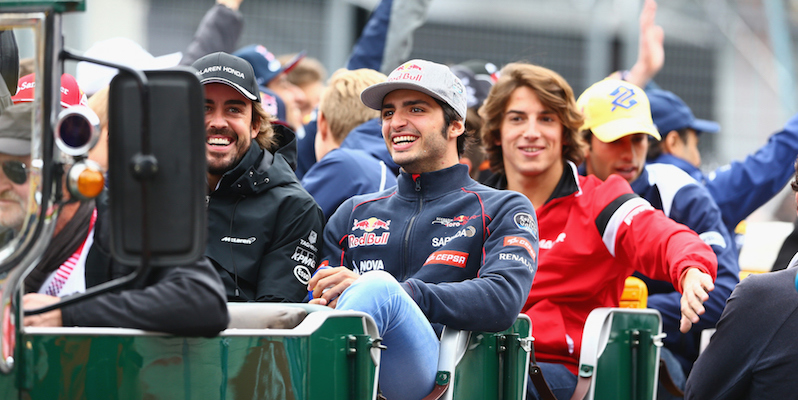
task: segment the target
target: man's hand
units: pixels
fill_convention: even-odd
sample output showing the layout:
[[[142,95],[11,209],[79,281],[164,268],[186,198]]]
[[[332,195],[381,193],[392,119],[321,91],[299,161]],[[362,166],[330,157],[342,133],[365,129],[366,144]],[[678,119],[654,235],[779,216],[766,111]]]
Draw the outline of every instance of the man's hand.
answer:
[[[664,64],[664,32],[661,26],[656,25],[655,20],[657,5],[654,0],[646,0],[640,15],[639,21],[640,25],[638,58],[635,65],[631,68],[626,80],[642,88],[661,70]]]
[[[62,327],[62,316],[60,308],[45,313],[24,317],[23,324],[26,326],[51,327]],[[37,293],[30,293],[23,296],[23,309],[36,309],[60,302],[61,298]]]
[[[243,1],[244,0],[217,0],[216,2],[225,6],[235,11],[237,11],[238,10],[240,5]]]
[[[684,333],[688,332],[694,323],[699,322],[699,316],[705,312],[703,304],[709,297],[708,293],[714,289],[714,284],[711,276],[703,272],[697,268],[689,268],[683,274],[681,284],[682,291],[681,304],[681,314],[680,331]]]
[[[360,276],[346,267],[337,267],[319,270],[311,279],[308,284],[308,291],[313,290],[313,299],[308,303],[313,304],[327,305],[332,308],[336,308],[338,296]],[[323,291],[328,288],[330,290]]]

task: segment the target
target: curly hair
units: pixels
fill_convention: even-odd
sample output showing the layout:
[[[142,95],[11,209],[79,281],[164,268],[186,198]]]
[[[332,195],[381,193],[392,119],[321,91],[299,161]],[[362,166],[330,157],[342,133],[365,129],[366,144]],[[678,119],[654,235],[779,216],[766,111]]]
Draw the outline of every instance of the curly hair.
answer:
[[[573,162],[578,165],[583,162],[586,145],[579,132],[584,122],[584,118],[577,108],[573,91],[569,84],[557,73],[549,69],[528,63],[519,62],[507,64],[500,72],[500,77],[491,90],[483,105],[479,110],[479,114],[486,121],[481,130],[482,142],[487,154],[492,172],[504,173],[503,155],[501,144],[501,127],[507,104],[513,92],[519,87],[527,87],[534,91],[542,104],[553,111],[559,118],[563,126],[562,153],[563,158]]]

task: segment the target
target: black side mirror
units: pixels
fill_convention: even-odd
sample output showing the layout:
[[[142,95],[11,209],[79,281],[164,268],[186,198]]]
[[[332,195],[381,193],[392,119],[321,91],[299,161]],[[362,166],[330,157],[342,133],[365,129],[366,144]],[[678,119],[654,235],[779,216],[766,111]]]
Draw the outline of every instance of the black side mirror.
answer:
[[[203,255],[206,239],[206,170],[204,112],[204,91],[191,68],[176,68],[171,70],[146,71],[147,87],[143,90],[135,76],[122,72],[111,81],[109,103],[109,187],[112,231],[111,242],[112,255],[120,263],[133,266],[141,264],[143,259],[153,266],[170,266],[191,263]],[[148,93],[148,105],[143,108],[142,93]],[[148,133],[141,124],[148,119]]]

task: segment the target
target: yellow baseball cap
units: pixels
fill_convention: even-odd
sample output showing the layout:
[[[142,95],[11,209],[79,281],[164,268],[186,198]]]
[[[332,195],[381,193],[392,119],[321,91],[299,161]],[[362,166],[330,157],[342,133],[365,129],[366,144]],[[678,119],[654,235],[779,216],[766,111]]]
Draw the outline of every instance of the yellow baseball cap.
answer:
[[[649,100],[643,89],[625,81],[614,79],[605,79],[594,84],[584,91],[577,100],[577,107],[583,114],[586,120],[580,130],[590,130],[601,141],[608,143],[625,136],[637,133],[646,133],[661,141],[660,135],[652,119]]]

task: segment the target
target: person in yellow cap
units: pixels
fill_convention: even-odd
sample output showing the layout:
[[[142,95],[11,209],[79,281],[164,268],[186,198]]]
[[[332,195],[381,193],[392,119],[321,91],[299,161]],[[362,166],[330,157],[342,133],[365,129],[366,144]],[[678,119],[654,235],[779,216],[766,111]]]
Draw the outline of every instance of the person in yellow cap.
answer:
[[[704,311],[702,304],[713,287],[712,280],[716,270],[716,257],[696,233],[666,217],[645,200],[634,194],[626,181],[614,175],[603,181],[593,176],[580,176],[576,168],[584,159],[585,144],[579,132],[585,120],[577,107],[572,89],[560,75],[546,68],[524,63],[513,63],[505,66],[480,111],[485,123],[481,132],[491,166],[496,175],[488,183],[496,188],[514,190],[525,194],[534,205],[539,225],[539,241],[538,270],[522,311],[529,315],[535,325],[535,356],[548,384],[558,399],[570,398],[577,385],[576,372],[582,344],[582,331],[588,315],[594,308],[618,306],[625,279],[637,269],[670,282],[684,294],[680,313],[683,317],[682,329],[687,331]],[[627,112],[637,100],[624,91],[619,91],[615,100],[618,112]],[[542,393],[529,383],[529,399],[538,399]]]
[[[714,291],[704,303],[705,313],[696,327],[687,333],[680,332],[680,295],[669,283],[650,279],[638,273],[651,290],[647,305],[661,312],[663,319],[663,329],[667,334],[662,356],[676,385],[682,387],[693,363],[698,355],[701,330],[714,327],[720,317],[727,299],[738,282],[739,268],[735,245],[722,219],[721,211],[706,188],[678,167],[667,164],[646,164],[650,136],[659,140],[660,136],[653,122],[649,101],[645,92],[631,83],[612,79],[606,79],[589,87],[577,100],[577,106],[586,118],[580,130],[588,145],[584,171],[603,180],[614,174],[623,177],[631,186],[634,192],[650,202],[652,206],[663,211],[667,216],[695,231],[704,242],[711,247],[718,259],[718,269]],[[657,398],[668,398],[664,392]]]

